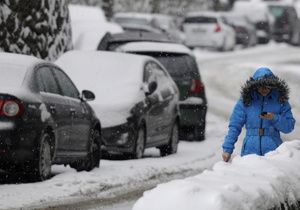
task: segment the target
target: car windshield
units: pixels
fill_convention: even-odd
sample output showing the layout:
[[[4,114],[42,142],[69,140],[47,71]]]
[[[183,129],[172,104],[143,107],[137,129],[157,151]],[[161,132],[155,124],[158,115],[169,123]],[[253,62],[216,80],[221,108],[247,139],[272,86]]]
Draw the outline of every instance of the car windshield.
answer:
[[[194,64],[193,60],[190,56],[181,54],[175,54],[155,53],[136,53],[139,54],[148,55],[153,57],[157,59],[164,66],[171,76],[173,78],[190,78],[191,74],[190,70],[194,68]]]
[[[143,25],[148,26],[150,25],[148,21],[146,19],[138,18],[131,18],[119,17],[121,18],[116,18],[113,20],[117,23],[122,24],[132,24]]]
[[[184,23],[205,23],[203,24],[209,23],[207,24],[212,23],[217,23],[217,22],[216,18],[212,17],[209,17],[200,16],[196,17],[187,17],[184,21]]]
[[[0,81],[0,86],[3,87],[19,87],[21,86],[25,76],[26,71],[24,69],[25,67],[20,65],[16,65],[3,63],[0,63],[1,74]]]
[[[284,16],[284,8],[276,6],[270,6],[270,11],[273,16],[277,18]]]

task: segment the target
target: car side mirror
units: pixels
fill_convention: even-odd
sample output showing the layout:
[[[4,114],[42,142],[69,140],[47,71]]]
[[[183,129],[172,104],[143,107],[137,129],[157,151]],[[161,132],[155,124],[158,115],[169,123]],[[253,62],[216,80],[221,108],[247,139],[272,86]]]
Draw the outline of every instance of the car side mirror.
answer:
[[[82,100],[85,101],[92,101],[96,98],[95,97],[94,93],[88,90],[83,90],[82,93]]]
[[[157,83],[158,82],[155,81],[151,82],[148,86],[148,93],[147,91],[146,95],[151,95],[157,88]]]

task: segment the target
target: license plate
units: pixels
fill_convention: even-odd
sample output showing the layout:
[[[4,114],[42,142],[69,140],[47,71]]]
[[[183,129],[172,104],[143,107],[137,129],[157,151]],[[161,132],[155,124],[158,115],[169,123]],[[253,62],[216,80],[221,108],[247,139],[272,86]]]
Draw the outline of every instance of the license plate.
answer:
[[[206,29],[198,28],[194,28],[193,31],[195,33],[205,33],[206,31]]]

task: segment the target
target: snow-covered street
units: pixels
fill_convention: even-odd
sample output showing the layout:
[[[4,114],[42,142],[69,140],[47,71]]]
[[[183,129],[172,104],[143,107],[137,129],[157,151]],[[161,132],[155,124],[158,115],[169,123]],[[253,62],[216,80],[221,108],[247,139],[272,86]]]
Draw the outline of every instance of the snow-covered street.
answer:
[[[206,133],[206,140],[201,142],[193,142],[181,141],[177,154],[159,158],[159,152],[155,149],[145,150],[146,157],[139,160],[101,160],[100,167],[89,172],[78,172],[68,167],[54,165],[52,169],[53,177],[49,180],[42,182],[17,184],[6,181],[10,176],[5,174],[1,174],[0,198],[1,196],[0,209],[24,209],[43,208],[74,204],[74,206],[80,207],[79,203],[91,209],[131,209],[134,201],[124,205],[114,201],[119,199],[120,203],[127,202],[123,195],[136,193],[140,196],[143,191],[152,188],[159,183],[194,175],[199,174],[206,169],[211,169],[215,163],[221,161],[222,150],[221,146],[227,132],[227,128],[230,115],[240,93],[240,87],[254,72],[259,67],[269,67],[276,74],[287,81],[291,89],[290,102],[296,123],[296,129],[290,134],[282,136],[285,141],[299,139],[300,134],[298,116],[300,116],[300,98],[299,91],[300,63],[299,57],[300,48],[272,42],[267,45],[260,45],[256,47],[247,49],[237,49],[232,52],[214,52],[194,49],[205,86],[208,100],[208,109]],[[232,157],[239,156],[241,143],[244,133],[242,133]]]

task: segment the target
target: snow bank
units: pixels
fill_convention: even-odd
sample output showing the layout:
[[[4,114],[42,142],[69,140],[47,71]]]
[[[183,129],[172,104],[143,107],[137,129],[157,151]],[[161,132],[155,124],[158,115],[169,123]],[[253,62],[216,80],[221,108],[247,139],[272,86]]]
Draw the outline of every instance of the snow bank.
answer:
[[[279,207],[284,204],[286,210],[288,205],[292,205],[300,200],[300,175],[299,171],[300,165],[300,140],[292,140],[294,141],[285,142],[275,151],[269,153],[265,156],[250,155],[242,157],[236,155],[230,163],[226,163],[222,161],[216,163],[211,171],[207,170],[196,176],[181,180],[177,180],[164,184],[159,185],[152,190],[145,192],[143,196],[134,205],[133,210],[150,210],[155,209],[166,210],[207,209],[211,210],[228,209],[270,209],[274,207]]]

